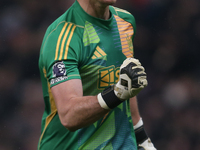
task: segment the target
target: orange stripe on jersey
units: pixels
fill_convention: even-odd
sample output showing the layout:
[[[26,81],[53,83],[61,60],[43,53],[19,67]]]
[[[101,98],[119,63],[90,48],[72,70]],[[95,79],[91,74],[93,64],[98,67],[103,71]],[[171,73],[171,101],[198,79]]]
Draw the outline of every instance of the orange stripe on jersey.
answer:
[[[71,27],[72,25],[71,23],[68,27],[66,32],[62,41],[60,54],[59,59],[60,61],[62,59],[64,48],[65,43],[68,35]]]
[[[64,25],[58,38],[56,49],[55,60],[57,60],[58,56],[59,48],[61,40],[62,37],[66,28],[68,23],[64,23],[66,24]]]
[[[97,51],[96,51],[93,53],[97,56],[95,57],[102,57],[100,53]]]
[[[48,82],[48,86],[49,100],[51,107],[51,114],[50,115],[46,117],[45,124],[45,126],[39,140],[39,146],[38,146],[40,150],[40,145],[45,132],[48,126],[56,114],[57,112],[57,110],[53,96],[50,88],[50,83]],[[43,72],[45,77],[47,80],[48,81],[48,78],[46,78],[46,70],[47,69],[43,68]]]
[[[132,39],[134,32],[134,30],[132,24],[115,15],[114,14],[115,19],[116,19],[119,32],[120,36],[121,43],[122,47],[122,52],[127,58],[129,57],[133,57],[133,46]]]
[[[76,27],[76,25],[74,25],[69,36],[68,40],[66,44],[66,47],[64,59],[67,59],[67,56],[70,42],[72,38],[74,31]]]
[[[119,30],[121,31],[128,28],[130,26],[126,25],[118,25]]]
[[[101,55],[106,56],[106,54],[98,45],[97,48],[96,48]]]

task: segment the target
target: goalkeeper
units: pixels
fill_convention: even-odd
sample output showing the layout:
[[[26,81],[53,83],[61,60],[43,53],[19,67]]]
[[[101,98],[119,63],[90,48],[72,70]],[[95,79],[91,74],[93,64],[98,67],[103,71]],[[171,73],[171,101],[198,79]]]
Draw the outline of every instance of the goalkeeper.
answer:
[[[76,0],[72,6],[61,16],[49,26],[44,37],[40,52],[39,65],[43,90],[45,109],[42,119],[42,125],[41,136],[38,145],[38,150],[98,150],[102,149],[115,150],[138,150],[156,150],[147,135],[143,127],[143,122],[140,117],[137,105],[136,95],[147,85],[146,73],[139,60],[133,58],[133,45],[132,45],[136,30],[135,19],[129,12],[112,6],[117,0]]]

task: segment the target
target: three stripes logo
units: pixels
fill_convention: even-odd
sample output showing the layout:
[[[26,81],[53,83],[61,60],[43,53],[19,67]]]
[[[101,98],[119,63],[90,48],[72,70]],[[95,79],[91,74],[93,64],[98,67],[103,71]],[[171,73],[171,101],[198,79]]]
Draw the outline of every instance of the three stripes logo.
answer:
[[[105,58],[106,59],[107,54],[98,46],[97,46],[93,56],[92,55],[92,59],[104,59]]]
[[[56,47],[55,60],[59,60],[66,59],[67,57],[68,52],[70,43],[76,27],[76,25],[73,25],[75,24],[65,22],[65,23],[58,38],[57,44]]]

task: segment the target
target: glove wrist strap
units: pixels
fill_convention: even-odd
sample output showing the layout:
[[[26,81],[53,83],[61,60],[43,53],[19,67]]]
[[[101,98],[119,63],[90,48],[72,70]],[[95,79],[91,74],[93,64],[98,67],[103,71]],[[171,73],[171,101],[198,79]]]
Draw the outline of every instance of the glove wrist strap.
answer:
[[[144,142],[144,141],[148,139],[148,137],[144,129],[144,128],[143,124],[142,126],[136,129],[135,130],[135,134],[137,143],[140,144]]]
[[[111,86],[107,88],[101,93],[99,93],[97,97],[98,101],[102,108],[107,109],[112,109],[114,108],[123,102],[124,101],[122,101],[115,95],[114,90],[114,85]]]

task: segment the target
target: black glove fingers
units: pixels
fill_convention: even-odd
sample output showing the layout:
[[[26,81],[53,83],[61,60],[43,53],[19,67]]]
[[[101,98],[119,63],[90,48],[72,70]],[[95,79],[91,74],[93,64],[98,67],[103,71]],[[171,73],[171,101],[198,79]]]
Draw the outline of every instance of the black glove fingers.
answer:
[[[139,88],[140,86],[138,83],[138,78],[136,78],[132,80],[132,88]]]
[[[130,79],[133,80],[135,79],[133,78],[138,78],[140,76],[146,76],[146,73],[143,71],[145,70],[143,66],[138,66],[134,63],[132,62],[125,67],[121,69],[120,74],[127,74]]]

